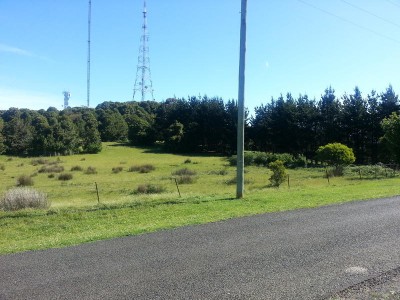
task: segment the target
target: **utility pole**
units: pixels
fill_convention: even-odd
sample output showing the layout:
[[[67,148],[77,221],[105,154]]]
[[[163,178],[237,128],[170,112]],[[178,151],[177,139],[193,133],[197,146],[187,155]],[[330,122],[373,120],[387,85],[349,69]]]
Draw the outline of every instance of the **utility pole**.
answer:
[[[87,59],[87,107],[91,106],[90,105],[90,67],[91,47],[91,0],[89,0],[88,7],[88,40]]]
[[[246,42],[246,26],[247,4],[247,0],[241,0],[241,15],[240,38],[240,48],[239,71],[238,101],[238,116],[237,139],[237,189],[236,198],[243,198],[244,190],[244,120],[245,116],[244,109],[244,102],[245,80],[245,64]]]

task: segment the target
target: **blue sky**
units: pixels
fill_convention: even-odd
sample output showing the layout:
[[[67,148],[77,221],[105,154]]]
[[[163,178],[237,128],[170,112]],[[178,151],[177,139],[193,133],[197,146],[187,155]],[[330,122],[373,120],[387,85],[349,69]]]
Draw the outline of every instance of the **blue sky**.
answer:
[[[282,93],[290,92],[296,97],[300,94],[307,94],[312,98],[319,99],[325,88],[331,85],[338,95],[352,92],[357,84],[365,96],[373,89],[382,92],[391,84],[396,92],[400,92],[399,72],[400,68],[400,0],[248,0],[248,8],[245,105],[252,111],[254,107],[278,97]],[[87,25],[88,0],[0,0],[0,110],[12,107],[39,109],[53,106],[62,110],[63,100],[62,90],[68,89],[71,93],[70,106],[82,106],[86,104]],[[240,0],[147,0],[150,61],[155,100],[161,101],[173,96],[182,97],[204,95],[221,97],[225,100],[237,99],[240,17]],[[105,101],[131,101],[139,50],[141,32],[143,0],[92,0],[91,69],[91,108]]]

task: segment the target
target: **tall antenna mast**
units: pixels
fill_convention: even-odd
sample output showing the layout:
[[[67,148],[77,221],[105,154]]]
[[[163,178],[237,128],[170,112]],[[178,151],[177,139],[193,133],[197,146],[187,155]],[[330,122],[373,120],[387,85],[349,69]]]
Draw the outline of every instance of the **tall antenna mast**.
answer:
[[[91,0],[89,0],[88,15],[88,44],[87,63],[87,107],[89,107],[90,103],[90,64],[91,44]]]
[[[133,102],[135,99],[136,92],[141,93],[141,101],[150,100],[154,100],[152,82],[151,78],[150,65],[149,51],[148,44],[149,36],[147,30],[147,15],[146,0],[144,0],[143,17],[142,34],[141,39],[141,43],[139,51],[137,70],[136,78],[133,91]],[[146,94],[150,94],[150,99],[146,99]]]

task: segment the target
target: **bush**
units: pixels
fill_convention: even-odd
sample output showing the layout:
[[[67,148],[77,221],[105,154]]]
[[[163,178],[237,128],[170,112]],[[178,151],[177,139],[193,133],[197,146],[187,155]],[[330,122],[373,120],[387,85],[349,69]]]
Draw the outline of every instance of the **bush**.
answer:
[[[58,177],[58,180],[65,181],[71,180],[73,177],[73,175],[69,173],[62,173],[64,174],[60,174]]]
[[[90,166],[86,169],[85,174],[90,174],[88,175],[93,174],[97,174],[97,171],[95,167]]]
[[[173,172],[172,175],[183,176],[192,176],[196,175],[196,172],[192,170],[186,169],[188,168],[184,168]]]
[[[75,165],[77,166],[73,166],[71,169],[71,171],[83,171],[83,168],[81,166]]]
[[[269,179],[271,186],[278,187],[285,181],[286,177],[286,170],[282,161],[278,160],[269,164],[269,167],[273,173]]]
[[[165,192],[166,188],[162,186],[158,185],[148,184],[144,184],[146,185],[139,185],[136,190],[136,193],[139,194],[156,194]]]
[[[112,173],[116,174],[121,172],[123,169],[123,167],[119,166],[117,167],[113,167],[112,169]]]
[[[17,180],[16,186],[33,186],[34,184],[33,180],[30,176],[24,175],[22,175],[18,177]]]
[[[7,191],[4,196],[0,201],[0,208],[6,211],[13,211],[27,208],[31,208],[44,209],[49,207],[50,205],[46,195],[34,189],[26,187],[18,187]]]
[[[52,165],[50,165],[42,166],[39,170],[38,172],[41,173],[60,173],[64,171],[64,167],[56,164]]]
[[[149,173],[150,172],[155,170],[155,167],[153,165],[149,164],[145,164],[143,165],[138,165],[132,166],[129,168],[129,172]]]
[[[48,178],[54,178],[55,176],[55,175],[51,173],[51,174],[48,175]]]
[[[188,158],[183,162],[186,164],[190,164],[192,162],[190,158]]]

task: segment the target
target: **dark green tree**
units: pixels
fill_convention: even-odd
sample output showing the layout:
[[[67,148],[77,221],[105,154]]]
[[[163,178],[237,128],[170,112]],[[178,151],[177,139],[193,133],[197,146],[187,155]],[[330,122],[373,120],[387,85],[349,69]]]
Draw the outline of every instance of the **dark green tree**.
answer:
[[[83,134],[80,138],[82,142],[82,148],[83,152],[88,153],[99,153],[102,149],[102,145],[99,131],[98,130],[98,122],[95,115],[94,111],[87,110],[83,113],[82,118],[84,122],[84,129]]]
[[[391,156],[391,159],[397,163],[400,163],[400,118],[398,114],[392,113],[389,118],[385,118],[382,122],[382,126],[384,134],[382,138],[382,142],[389,151]]]
[[[105,110],[101,109],[96,109],[96,111],[99,123],[99,133],[100,131],[102,141],[121,141],[123,142],[128,140],[128,126],[125,120],[122,116],[117,109],[109,109]]]
[[[3,154],[6,150],[6,148],[4,142],[3,130],[4,128],[4,122],[2,118],[0,118],[0,154]]]

